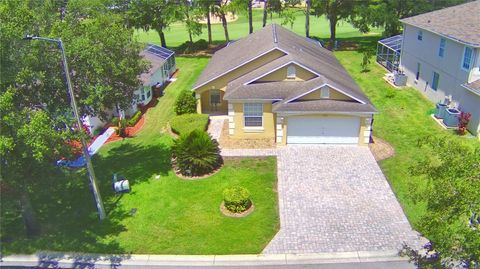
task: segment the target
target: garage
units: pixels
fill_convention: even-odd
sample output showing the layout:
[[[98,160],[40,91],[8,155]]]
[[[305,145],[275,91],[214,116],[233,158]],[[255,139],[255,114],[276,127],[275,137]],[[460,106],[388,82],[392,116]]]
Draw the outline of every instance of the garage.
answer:
[[[357,144],[359,141],[360,117],[288,117],[287,138],[287,144]]]

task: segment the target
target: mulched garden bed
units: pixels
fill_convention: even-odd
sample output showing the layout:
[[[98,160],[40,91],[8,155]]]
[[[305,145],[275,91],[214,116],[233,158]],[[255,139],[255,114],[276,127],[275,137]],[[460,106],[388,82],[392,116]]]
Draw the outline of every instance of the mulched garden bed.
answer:
[[[172,168],[176,176],[184,180],[198,180],[205,179],[214,175],[220,171],[223,166],[223,163],[220,167],[208,174],[207,174],[200,176],[191,176],[193,177],[186,176],[180,173],[179,169],[176,167],[174,158],[171,161],[172,164]]]
[[[382,160],[387,159],[395,155],[395,151],[393,147],[387,142],[377,137],[372,137],[373,143],[369,143],[369,147],[374,157],[377,162]]]
[[[222,214],[228,217],[232,217],[237,218],[245,217],[249,215],[254,211],[255,207],[253,203],[254,202],[252,202],[250,207],[245,211],[240,213],[234,213],[228,210],[225,206],[224,202],[223,200],[220,206],[220,210]]]

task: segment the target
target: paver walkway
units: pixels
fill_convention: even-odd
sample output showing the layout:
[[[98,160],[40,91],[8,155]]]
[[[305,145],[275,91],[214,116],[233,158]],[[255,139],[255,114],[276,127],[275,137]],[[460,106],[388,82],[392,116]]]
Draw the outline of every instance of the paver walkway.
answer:
[[[264,250],[263,253],[305,253],[394,250],[400,248],[404,241],[418,247],[417,234],[413,231],[387,181],[368,148],[355,146],[290,145],[278,150],[278,187],[281,228],[279,232]]]

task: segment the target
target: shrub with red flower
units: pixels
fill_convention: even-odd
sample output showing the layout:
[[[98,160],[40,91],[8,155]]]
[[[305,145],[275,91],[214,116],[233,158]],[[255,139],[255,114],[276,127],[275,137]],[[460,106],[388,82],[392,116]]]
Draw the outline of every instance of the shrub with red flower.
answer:
[[[462,111],[459,116],[458,133],[460,135],[465,135],[467,126],[471,118],[471,113]]]

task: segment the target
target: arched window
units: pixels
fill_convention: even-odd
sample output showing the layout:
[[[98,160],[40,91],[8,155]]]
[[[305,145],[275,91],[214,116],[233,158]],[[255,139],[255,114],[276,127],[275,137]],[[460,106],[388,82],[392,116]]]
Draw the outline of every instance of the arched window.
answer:
[[[296,69],[294,65],[290,65],[289,67],[288,65],[287,72],[287,78],[292,79],[296,78]]]

